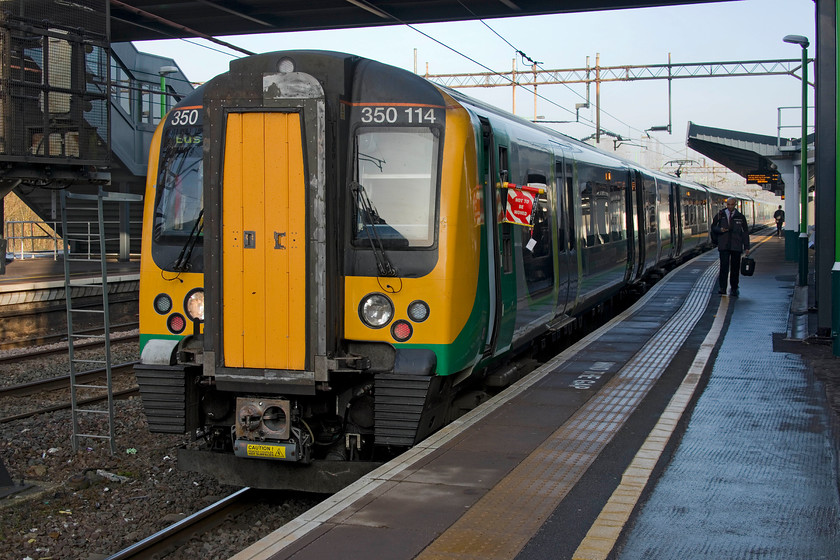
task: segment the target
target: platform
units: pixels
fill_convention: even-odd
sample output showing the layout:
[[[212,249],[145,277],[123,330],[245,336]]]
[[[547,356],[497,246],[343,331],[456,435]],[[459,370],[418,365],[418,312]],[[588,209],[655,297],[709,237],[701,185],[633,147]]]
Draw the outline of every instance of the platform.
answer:
[[[235,556],[234,560],[421,559],[704,558],[836,558],[840,545],[836,424],[823,390],[799,355],[773,352],[773,339],[786,337],[797,264],[785,261],[782,239],[756,235],[756,275],[741,280],[741,298],[717,295],[717,251],[707,253],[671,272],[631,308],[484,405]]]
[[[0,307],[37,302],[65,301],[64,288],[65,282],[63,257],[53,258],[50,253],[36,258],[17,259],[6,265],[6,273],[0,276]],[[106,263],[109,285],[111,285],[111,293],[137,292],[139,285],[139,276],[140,266],[139,259],[123,262],[110,260]],[[72,282],[90,279],[94,282],[101,277],[101,264],[99,260],[72,260],[70,264],[70,274]],[[102,293],[97,291],[94,295]]]
[[[50,256],[17,260],[7,264],[6,274],[0,276],[0,341],[5,349],[49,342],[66,333],[67,307],[63,258],[54,259]],[[137,328],[140,266],[139,259],[126,262],[107,261],[109,310],[112,329]],[[101,265],[98,260],[70,261],[71,282],[73,286],[71,293],[76,306],[102,309],[102,280]],[[76,330],[101,325],[101,316],[91,315],[75,323]]]

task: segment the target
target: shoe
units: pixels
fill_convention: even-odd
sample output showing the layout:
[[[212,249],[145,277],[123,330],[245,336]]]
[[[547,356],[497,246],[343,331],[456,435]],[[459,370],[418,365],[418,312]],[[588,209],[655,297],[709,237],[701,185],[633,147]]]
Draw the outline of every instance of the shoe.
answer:
[[[737,288],[735,289],[730,290],[730,295],[734,297],[739,297],[739,291]]]
[[[724,290],[719,290],[718,293],[722,295],[726,295],[727,292]]]

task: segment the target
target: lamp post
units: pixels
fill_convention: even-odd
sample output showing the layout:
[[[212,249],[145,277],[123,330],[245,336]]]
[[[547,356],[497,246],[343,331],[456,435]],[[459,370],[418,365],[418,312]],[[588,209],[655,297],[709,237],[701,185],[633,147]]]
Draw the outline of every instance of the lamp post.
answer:
[[[807,155],[807,123],[808,95],[807,66],[808,62],[807,55],[807,49],[810,43],[807,37],[796,35],[787,35],[782,40],[787,43],[800,45],[802,49],[802,119],[801,146],[800,189],[801,200],[800,204],[799,267],[799,286],[806,286],[808,277],[808,245],[807,222],[808,186]]]
[[[173,73],[178,72],[178,68],[174,66],[164,66],[159,69],[160,81],[160,117],[162,120],[166,112],[166,93],[165,84],[167,75]]]
[[[840,111],[840,96],[835,96],[835,208],[835,260],[831,274],[832,330],[831,328],[831,336],[833,340],[832,348],[834,357],[840,357],[840,167],[836,163],[840,154]],[[836,65],[840,62],[840,50],[835,49],[835,90],[840,78],[840,66]],[[840,4],[837,4],[835,11],[835,45],[840,44],[836,42],[840,37],[840,31],[837,27],[836,23],[840,9]]]

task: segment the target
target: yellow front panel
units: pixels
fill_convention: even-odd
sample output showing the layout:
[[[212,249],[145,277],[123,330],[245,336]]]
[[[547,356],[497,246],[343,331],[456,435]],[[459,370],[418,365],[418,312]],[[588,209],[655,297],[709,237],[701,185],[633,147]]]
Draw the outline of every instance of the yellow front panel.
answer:
[[[428,303],[431,311],[428,320],[413,325],[414,333],[409,344],[450,344],[458,337],[469,318],[477,294],[481,235],[480,225],[475,216],[475,206],[481,207],[478,175],[468,163],[476,161],[475,141],[468,114],[447,96],[446,130],[441,178],[440,219],[438,226],[438,261],[433,271],[421,278],[402,278],[398,281],[401,289],[393,293],[383,289],[383,278],[348,276],[345,280],[345,337],[352,340],[379,340],[394,343],[390,328],[372,329],[363,324],[359,317],[358,306],[364,296],[372,292],[386,293],[396,307],[393,320],[408,319],[407,308],[414,299],[422,299]]]
[[[223,319],[225,366],[276,369],[303,369],[306,355],[305,320],[306,267],[305,226],[305,192],[300,117],[298,113],[233,113],[227,119],[223,188]]]
[[[141,345],[149,339],[191,335],[194,329],[192,324],[188,324],[184,332],[175,336],[167,327],[168,313],[161,314],[154,310],[153,299],[159,294],[167,294],[174,304],[171,311],[187,316],[183,305],[186,295],[194,288],[203,286],[203,274],[185,272],[177,273],[162,270],[152,257],[152,245],[159,159],[153,156],[148,165],[143,220],[143,232],[141,240],[141,252],[142,256],[140,266],[141,280],[139,290],[140,304],[139,309]],[[162,126],[158,128],[154,134],[150,149],[150,154],[160,154]],[[199,326],[199,332],[203,332],[203,322]]]

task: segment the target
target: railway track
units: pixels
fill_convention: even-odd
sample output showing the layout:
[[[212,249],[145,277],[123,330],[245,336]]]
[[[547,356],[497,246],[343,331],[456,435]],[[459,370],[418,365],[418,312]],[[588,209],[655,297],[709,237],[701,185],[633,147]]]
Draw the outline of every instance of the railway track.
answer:
[[[70,374],[61,376],[0,388],[0,400],[5,399],[26,397],[34,395],[42,397],[45,393],[70,389]],[[34,410],[5,415],[0,418],[0,424],[44,413],[71,408],[71,403],[61,394],[62,402],[55,404],[41,404]],[[107,371],[104,368],[76,373],[77,383],[86,384],[105,378]],[[112,378],[122,377],[133,373],[133,367],[138,362],[129,362],[112,366]],[[140,393],[138,387],[133,384],[129,387],[115,390],[113,394],[115,398],[126,398]],[[80,405],[90,404],[108,399],[105,392],[101,395],[79,400]]]
[[[249,509],[256,503],[265,499],[265,491],[259,491],[249,488],[243,488],[232,494],[124,549],[110,556],[105,560],[128,560],[154,558],[162,558],[170,554],[194,538],[199,538],[203,535],[233,520]]]
[[[65,344],[68,337],[66,332],[51,334],[39,334],[32,337],[7,340],[0,342],[0,351],[5,351],[23,348],[30,348],[64,342]],[[130,322],[111,326],[112,336],[122,331],[130,331],[138,329],[139,322]],[[98,328],[73,331],[77,335],[87,335],[94,336],[102,334],[103,329]],[[12,357],[0,357],[0,361],[5,361],[11,359],[18,359],[22,356],[24,357],[35,356],[35,351],[20,353]],[[94,346],[103,342],[86,342],[73,344],[75,348]],[[41,354],[48,352],[67,352],[66,345],[62,348],[37,351]],[[117,340],[122,341],[123,337],[112,338],[112,342]],[[139,336],[132,334],[125,337],[129,339],[132,335],[135,339]]]
[[[68,354],[68,349],[66,343],[54,348],[47,348],[41,347],[0,356],[0,364],[30,359],[36,359],[46,355],[63,354]],[[111,345],[131,342],[139,341],[139,335],[134,331],[129,333],[112,333]],[[104,346],[104,341],[100,339],[74,343],[74,350],[93,349]]]

